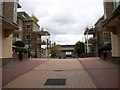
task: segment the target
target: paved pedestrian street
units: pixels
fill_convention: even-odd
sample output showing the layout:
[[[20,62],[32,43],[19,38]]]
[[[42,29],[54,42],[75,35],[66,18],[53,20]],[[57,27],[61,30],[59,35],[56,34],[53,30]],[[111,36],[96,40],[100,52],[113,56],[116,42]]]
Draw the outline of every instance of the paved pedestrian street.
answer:
[[[4,88],[118,88],[118,70],[116,65],[106,62],[99,60],[99,62],[97,58],[92,58],[88,59],[54,59],[46,60],[45,62],[38,65],[36,67],[12,80],[3,87]],[[47,86],[47,84],[44,83],[48,83],[46,81],[50,79],[55,80],[63,80],[62,83],[64,80],[64,85],[62,85],[56,84],[52,81],[51,84],[55,84],[56,85],[49,85],[50,84],[50,80]],[[112,82],[106,82],[106,80],[110,80],[109,81],[112,79],[113,83]],[[104,67],[100,66],[102,65],[107,65]],[[109,73],[110,74],[110,78],[109,75]],[[56,82],[59,83],[59,82],[60,81]],[[115,84],[115,85],[113,84],[114,82]],[[91,61],[92,63],[89,62]],[[105,76],[106,75],[107,75],[109,76]],[[35,61],[34,59],[33,61]],[[39,61],[38,59],[37,61]],[[105,78],[106,77],[108,78]]]

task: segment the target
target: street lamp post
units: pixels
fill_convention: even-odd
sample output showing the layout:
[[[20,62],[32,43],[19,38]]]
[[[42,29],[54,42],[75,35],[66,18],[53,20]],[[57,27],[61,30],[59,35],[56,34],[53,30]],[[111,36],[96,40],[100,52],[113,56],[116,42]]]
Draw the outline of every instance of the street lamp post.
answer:
[[[85,34],[83,38],[82,36],[82,42],[84,43],[85,47],[84,51],[85,49],[85,53],[86,53],[86,49],[85,40],[86,42],[85,38],[86,40]]]
[[[46,32],[46,59],[48,55],[47,47],[48,45],[47,34]]]
[[[88,36],[88,31],[87,33],[87,53],[89,53],[89,47]]]

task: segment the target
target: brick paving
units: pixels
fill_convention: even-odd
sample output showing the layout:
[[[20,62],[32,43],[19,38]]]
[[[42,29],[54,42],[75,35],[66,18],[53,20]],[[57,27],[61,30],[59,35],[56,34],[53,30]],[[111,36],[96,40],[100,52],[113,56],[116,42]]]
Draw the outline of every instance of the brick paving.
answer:
[[[119,83],[118,82],[118,74],[119,76],[118,71],[118,66],[109,62],[104,61],[97,58],[88,58],[86,59],[80,59],[79,58],[80,62],[86,70],[91,77],[94,82],[95,84],[96,82],[97,87],[102,88],[118,88]]]
[[[25,73],[18,76],[13,79],[3,87],[6,88],[118,88],[118,70],[118,66],[109,62],[104,61],[97,58],[81,58],[77,59],[49,59],[46,63],[45,61],[47,60],[42,60],[43,62],[45,63],[40,63],[42,62],[38,60],[40,59],[34,61],[34,59],[30,61],[29,65],[28,62],[24,62],[23,66],[22,68],[21,65],[7,66],[9,67],[8,72],[11,67],[19,69],[16,75],[24,71],[24,73],[25,72]],[[48,85],[44,85],[45,81],[48,79],[61,79],[66,79],[66,85],[58,86],[60,85],[52,86]],[[15,70],[14,68],[13,72],[14,74],[14,70]],[[27,70],[27,72],[26,72],[25,71]],[[5,77],[8,78],[10,77]]]
[[[96,87],[91,79],[87,73],[79,62],[78,60],[64,60],[60,59],[62,60],[50,60],[40,65],[33,70],[29,72],[24,74],[12,81],[3,88],[96,88]],[[59,85],[55,86],[44,86],[45,81],[51,78],[56,78],[54,79],[58,78],[57,79],[61,78],[66,79],[66,85],[60,86]],[[64,70],[62,71],[53,71],[55,70]]]
[[[5,85],[19,76],[33,69],[37,66],[46,61],[40,60],[24,60],[26,61],[11,63],[13,64],[8,64],[8,65],[2,68],[2,85],[4,86]]]

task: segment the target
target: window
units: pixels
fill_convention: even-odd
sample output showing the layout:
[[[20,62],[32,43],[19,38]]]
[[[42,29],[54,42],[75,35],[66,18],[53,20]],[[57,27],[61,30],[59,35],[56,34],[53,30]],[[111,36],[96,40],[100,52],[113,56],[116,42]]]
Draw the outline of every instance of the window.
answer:
[[[31,40],[31,34],[26,34],[26,38],[25,36],[26,40]]]
[[[13,18],[13,22],[16,23],[17,23],[17,4],[18,6],[17,0],[14,0],[14,7]]]
[[[2,15],[2,0],[0,0],[0,18]]]
[[[19,34],[16,34],[16,37],[19,38]]]
[[[41,35],[38,34],[38,38],[41,38]]]
[[[106,39],[110,38],[109,33],[105,32],[107,33],[104,33],[104,38]]]
[[[30,24],[26,24],[26,30],[31,29],[31,25]]]
[[[66,55],[72,55],[72,52],[71,51],[67,52],[69,51],[66,51]]]
[[[116,9],[120,4],[120,0],[114,0],[114,9]]]
[[[15,38],[19,38],[19,34],[13,34],[14,39]]]
[[[41,34],[40,36],[39,33],[37,38],[40,40],[41,40]]]
[[[22,31],[22,29],[23,28],[19,27],[19,31]]]
[[[106,10],[104,10],[105,15],[104,13],[104,19],[108,18],[107,17],[106,12]]]

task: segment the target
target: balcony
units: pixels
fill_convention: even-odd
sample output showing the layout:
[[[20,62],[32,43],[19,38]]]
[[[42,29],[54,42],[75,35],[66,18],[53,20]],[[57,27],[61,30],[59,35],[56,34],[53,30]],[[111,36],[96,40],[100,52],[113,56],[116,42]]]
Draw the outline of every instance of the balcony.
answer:
[[[5,30],[5,37],[7,37],[14,32],[14,31],[19,29],[18,25],[13,23],[11,23],[3,19],[2,20],[2,30]]]
[[[92,43],[97,43],[97,38],[96,37],[92,37],[89,39],[89,43],[94,44]]]
[[[96,37],[92,37],[88,39],[88,42],[89,44],[93,44],[97,43],[97,38]],[[87,43],[87,41],[84,42]]]
[[[119,22],[120,18],[120,4],[113,12],[110,17],[109,17],[105,20],[103,21],[103,25],[102,25],[105,29],[106,31],[110,31],[114,33],[115,35],[117,32],[117,26]]]
[[[36,33],[42,36],[50,36],[50,33],[47,31],[41,31],[39,30],[35,31],[35,29],[33,33]]]
[[[37,44],[42,45],[46,45],[46,41],[39,38],[37,38]]]
[[[91,35],[92,35],[96,33],[96,32],[95,28],[89,28],[91,29],[86,28],[88,29],[84,32],[84,35],[88,35],[86,34]]]

